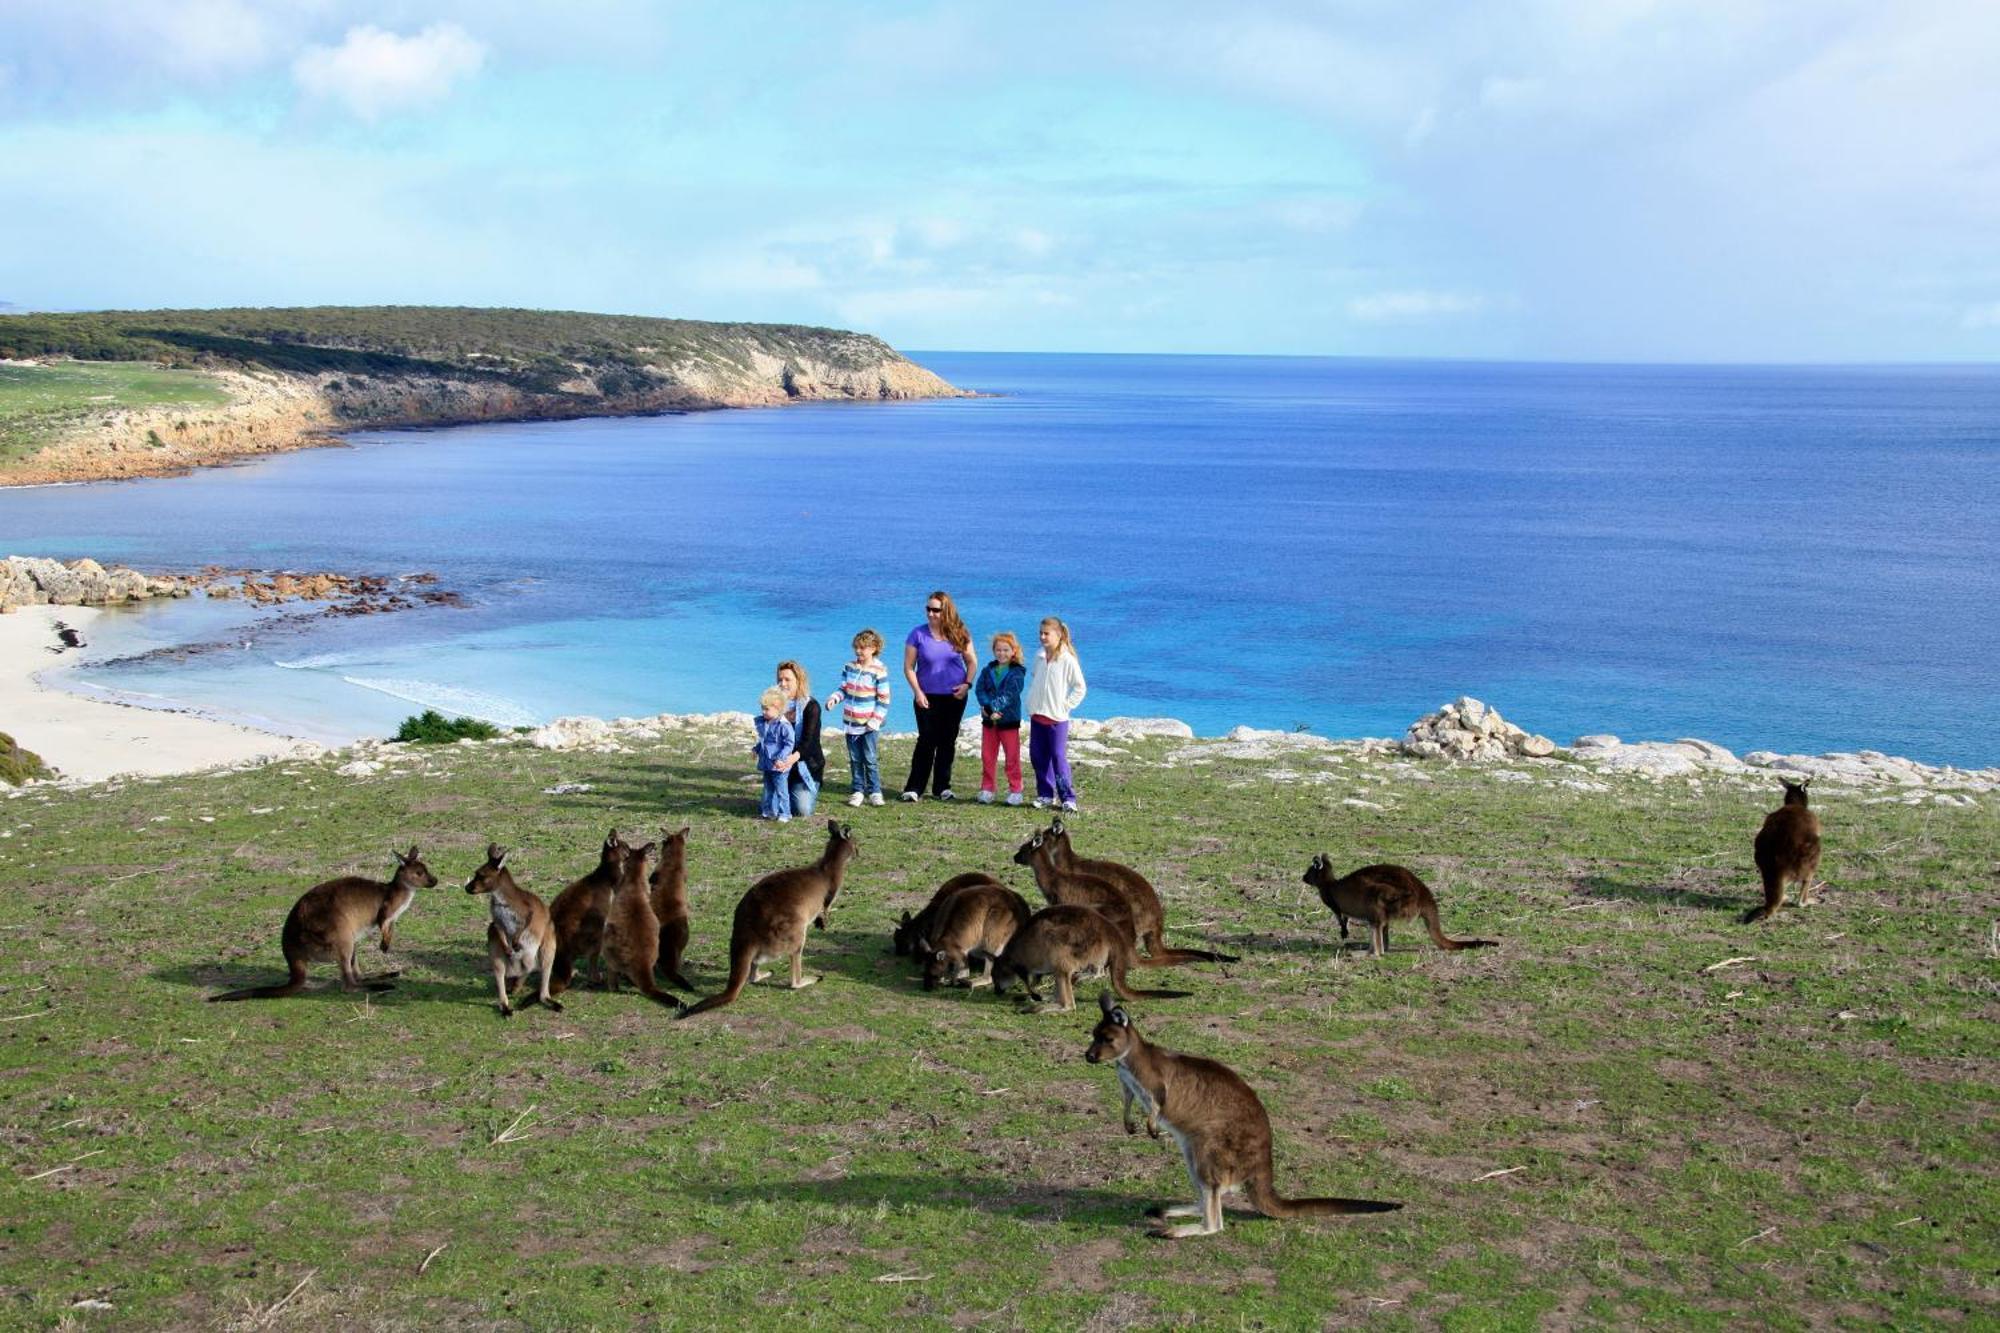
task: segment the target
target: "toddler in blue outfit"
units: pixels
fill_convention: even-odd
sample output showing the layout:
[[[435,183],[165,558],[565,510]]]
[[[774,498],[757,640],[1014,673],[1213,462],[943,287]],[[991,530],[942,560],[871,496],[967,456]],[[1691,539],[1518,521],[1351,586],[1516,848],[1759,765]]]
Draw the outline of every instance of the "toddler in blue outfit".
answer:
[[[774,818],[779,822],[789,822],[791,814],[788,774],[776,767],[779,762],[793,751],[796,739],[794,729],[785,716],[788,700],[783,690],[774,686],[765,690],[760,698],[761,715],[756,721],[757,740],[753,748],[763,783],[759,818]]]

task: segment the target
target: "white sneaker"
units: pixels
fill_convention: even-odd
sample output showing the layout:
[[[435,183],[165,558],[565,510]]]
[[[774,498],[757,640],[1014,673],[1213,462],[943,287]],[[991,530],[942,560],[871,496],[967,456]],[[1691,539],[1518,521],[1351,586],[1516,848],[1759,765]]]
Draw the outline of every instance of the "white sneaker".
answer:
[[[954,792],[950,789],[947,789],[937,794],[936,800],[943,802],[952,802],[957,799]]]
[[[1038,810],[1047,809],[1052,803],[1050,799],[1038,796],[1033,803],[1033,807]]]
[[[869,794],[868,802],[871,806],[880,807],[886,803],[883,795],[880,791]]]
[[[777,823],[782,823],[790,822],[791,816],[787,814],[782,814],[775,817]]]
[[[1004,802],[1010,806],[1020,806],[1023,801],[1021,792],[1009,792]]]
[[[1076,812],[1078,809],[1078,803],[1073,799],[1062,801],[1061,809],[1066,812]]]
[[[865,794],[857,791],[851,794],[847,802],[850,807],[861,807],[866,799]]]
[[[976,797],[977,802],[981,804],[991,804],[994,800],[994,792],[982,789],[978,793]]]
[[[919,793],[906,790],[901,793],[900,798],[903,802],[910,803],[916,803],[920,798]]]

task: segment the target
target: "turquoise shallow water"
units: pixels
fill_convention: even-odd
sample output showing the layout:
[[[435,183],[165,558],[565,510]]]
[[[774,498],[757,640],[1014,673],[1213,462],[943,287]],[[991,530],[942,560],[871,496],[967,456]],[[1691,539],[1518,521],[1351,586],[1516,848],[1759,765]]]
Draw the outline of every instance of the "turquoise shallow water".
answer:
[[[236,625],[234,611],[174,605],[106,623],[101,649],[205,637],[250,646],[81,673],[91,684],[334,737],[381,732],[422,705],[520,724],[576,711],[608,715],[750,707],[778,657],[794,655],[831,678],[856,627],[870,623],[898,643],[934,585],[953,591],[980,636],[1058,612],[1072,621],[1092,687],[1084,715],[1169,714],[1211,733],[1237,724],[1387,735],[1457,694],[1471,692],[1558,741],[1592,730],[1648,739],[1696,734],[1741,749],[1879,749],[1934,761],[2000,762],[1986,727],[2000,673],[2000,371],[1987,368],[1590,367],[1298,359],[934,354],[919,360],[988,398],[360,435],[352,448],[301,453],[182,478],[0,493],[0,548],[172,568],[211,563],[389,572],[435,569],[474,606],[273,630]]]

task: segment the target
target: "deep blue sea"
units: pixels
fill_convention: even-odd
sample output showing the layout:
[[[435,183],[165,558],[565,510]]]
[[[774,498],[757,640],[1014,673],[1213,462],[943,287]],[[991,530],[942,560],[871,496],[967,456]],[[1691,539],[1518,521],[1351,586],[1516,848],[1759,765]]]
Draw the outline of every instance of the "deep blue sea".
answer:
[[[2000,368],[1623,367],[1313,359],[928,353],[915,358],[983,398],[354,435],[351,448],[308,451],[179,478],[0,492],[0,550],[180,568],[211,564],[365,572],[436,571],[473,606],[270,628],[223,604],[175,604],[105,619],[99,656],[189,639],[237,645],[187,658],[75,673],[95,686],[329,738],[381,733],[424,705],[519,724],[556,716],[752,708],[778,658],[800,657],[825,686],[863,624],[899,645],[933,587],[951,591],[980,639],[1008,627],[1028,641],[1044,613],[1070,620],[1092,688],[1081,715],[1175,715],[1209,734],[1243,723],[1345,736],[1398,734],[1420,714],[1467,692],[1558,741],[1605,730],[1631,739],[1700,736],[1743,750],[1877,749],[1932,761],[2000,763],[1991,720],[2000,682]]]

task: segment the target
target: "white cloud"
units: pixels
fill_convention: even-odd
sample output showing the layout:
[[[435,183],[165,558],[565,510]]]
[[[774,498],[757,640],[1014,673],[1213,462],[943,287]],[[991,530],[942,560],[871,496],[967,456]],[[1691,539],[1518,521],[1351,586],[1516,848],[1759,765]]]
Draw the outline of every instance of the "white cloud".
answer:
[[[1347,313],[1356,321],[1368,323],[1419,321],[1475,314],[1486,308],[1486,299],[1476,294],[1443,291],[1404,290],[1375,293],[1352,298],[1347,304]]]
[[[409,38],[368,25],[351,28],[339,47],[312,46],[293,63],[293,75],[300,88],[310,96],[337,101],[362,118],[372,120],[390,112],[442,101],[456,83],[475,74],[485,61],[486,48],[455,23],[435,23]]]

